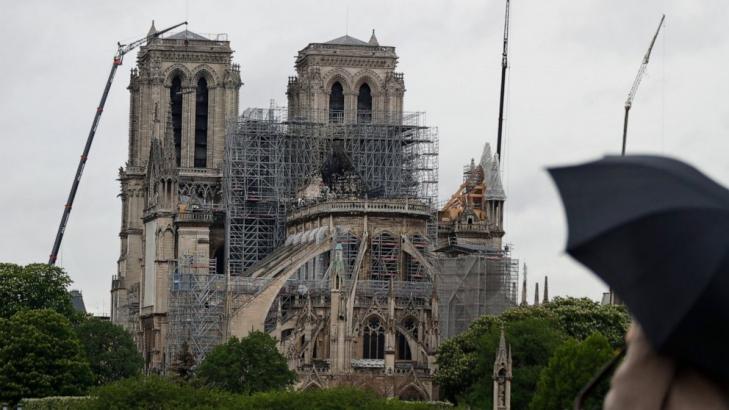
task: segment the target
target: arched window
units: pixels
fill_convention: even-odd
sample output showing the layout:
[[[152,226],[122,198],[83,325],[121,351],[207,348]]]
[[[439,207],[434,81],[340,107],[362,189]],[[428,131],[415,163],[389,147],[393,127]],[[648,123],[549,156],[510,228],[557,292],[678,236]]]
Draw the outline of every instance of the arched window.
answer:
[[[208,120],[208,87],[206,78],[202,77],[197,81],[196,98],[195,136],[194,167],[199,168],[205,168],[207,159],[207,142]]]
[[[371,90],[368,84],[364,82],[361,86],[359,90],[357,106],[357,114],[358,122],[363,123],[368,123],[372,121],[372,99]]]
[[[412,360],[412,352],[406,336],[402,332],[398,331],[397,338],[397,360]],[[418,336],[418,330],[416,322],[413,318],[407,318],[402,324],[402,326],[413,338],[417,340]]]
[[[366,323],[363,334],[363,359],[384,359],[384,352],[385,330],[379,318],[375,317],[371,317]]]
[[[177,166],[180,166],[181,162],[181,151],[182,129],[182,107],[183,97],[182,93],[181,80],[179,76],[175,76],[172,81],[170,89],[171,112],[173,133],[175,148]]]
[[[339,123],[343,122],[344,114],[344,97],[343,88],[340,82],[336,81],[332,86],[330,91],[329,104],[329,122]]]

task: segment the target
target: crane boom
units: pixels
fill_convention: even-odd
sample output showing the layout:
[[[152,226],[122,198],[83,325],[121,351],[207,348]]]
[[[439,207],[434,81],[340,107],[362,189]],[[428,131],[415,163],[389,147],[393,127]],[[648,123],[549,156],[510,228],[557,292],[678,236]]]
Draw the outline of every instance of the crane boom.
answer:
[[[506,0],[505,14],[504,35],[503,42],[502,63],[500,93],[499,118],[498,122],[497,143],[496,153],[500,161],[502,160],[501,153],[502,139],[503,117],[504,104],[506,71],[508,66],[508,46],[509,24],[509,14],[510,0]]]
[[[75,198],[92,143],[107,99],[117,68],[122,64],[124,55],[136,48],[144,44],[148,41],[176,28],[187,24],[187,22],[183,22],[152,34],[128,44],[124,44],[118,43],[117,53],[114,57],[112,66],[98,106],[95,112],[91,127],[77,169],[68,198],[65,205],[49,259],[49,265],[55,264],[70,214],[71,209]]]
[[[657,29],[653,37],[646,53],[642,61],[641,65],[627,97],[625,104],[624,129],[623,128],[622,154],[624,157],[626,148],[627,132],[628,121],[630,108],[632,107],[632,103],[647,67],[653,47],[661,29],[665,19],[665,14],[663,14],[661,18]]]

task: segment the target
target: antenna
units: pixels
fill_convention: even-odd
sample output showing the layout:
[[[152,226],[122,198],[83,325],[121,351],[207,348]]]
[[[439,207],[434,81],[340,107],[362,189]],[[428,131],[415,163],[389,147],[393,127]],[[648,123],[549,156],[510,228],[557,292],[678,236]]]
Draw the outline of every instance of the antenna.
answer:
[[[347,3],[346,7],[346,11],[345,28],[345,35],[348,35],[349,16],[349,3]]]

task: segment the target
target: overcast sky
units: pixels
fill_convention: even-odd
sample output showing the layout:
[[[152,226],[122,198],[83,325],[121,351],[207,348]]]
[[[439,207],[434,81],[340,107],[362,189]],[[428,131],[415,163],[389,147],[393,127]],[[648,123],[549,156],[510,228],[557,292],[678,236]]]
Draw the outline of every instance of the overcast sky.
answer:
[[[0,173],[3,177],[0,213],[0,262],[46,262],[83,145],[109,69],[117,41],[129,42],[145,35],[153,18],[160,29],[187,19],[190,30],[202,33],[228,33],[236,63],[240,63],[244,85],[240,91],[240,107],[268,106],[271,98],[284,106],[287,77],[293,74],[294,55],[310,42],[324,42],[346,33],[366,41],[374,27],[381,45],[395,46],[400,57],[398,70],[406,74],[405,110],[427,112],[428,123],[440,129],[440,197],[448,197],[461,181],[462,165],[480,154],[484,142],[496,142],[504,1],[376,1],[88,1],[6,1],[0,14],[0,129]],[[729,5],[726,1],[665,0],[645,1],[623,0],[513,0],[512,9],[504,178],[507,194],[506,241],[513,244],[515,256],[529,265],[529,301],[535,280],[549,274],[551,295],[587,296],[597,300],[606,288],[596,277],[563,253],[567,230],[562,205],[544,167],[589,160],[620,149],[624,101],[662,12],[667,14],[666,25],[655,47],[651,61],[632,110],[628,147],[629,152],[661,153],[687,160],[724,184],[729,185],[728,111]],[[110,284],[119,251],[120,205],[117,173],[127,156],[129,106],[128,75],[136,60],[133,52],[118,71],[76,199],[59,260],[83,294],[89,311],[108,314]]]

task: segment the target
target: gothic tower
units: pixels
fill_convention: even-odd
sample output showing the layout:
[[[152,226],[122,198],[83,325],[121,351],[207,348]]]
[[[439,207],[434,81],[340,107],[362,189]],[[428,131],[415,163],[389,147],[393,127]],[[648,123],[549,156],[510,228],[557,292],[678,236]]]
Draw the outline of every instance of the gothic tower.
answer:
[[[215,225],[215,215],[221,209],[221,184],[226,126],[238,114],[238,94],[241,83],[238,65],[232,64],[232,51],[225,35],[208,38],[186,30],[166,37],[152,38],[139,51],[136,68],[132,69],[128,88],[130,92],[130,111],[128,160],[119,172],[122,204],[121,245],[117,271],[112,283],[112,321],[125,327],[132,332],[147,361],[148,369],[158,368],[162,364],[170,270],[177,258],[188,255],[222,259],[224,231],[222,225]],[[149,34],[157,32],[153,23]]]
[[[312,43],[299,51],[295,64],[297,76],[290,77],[287,90],[289,113],[290,119],[302,119],[318,122],[360,123],[364,122],[389,123],[400,121],[403,108],[403,96],[405,91],[403,74],[394,72],[398,59],[394,47],[380,45],[373,31],[370,41],[366,42],[346,35],[324,43]]]
[[[501,331],[499,347],[494,364],[493,375],[493,410],[510,410],[511,381],[512,379],[512,360],[510,347],[507,348],[504,331],[502,327]]]

